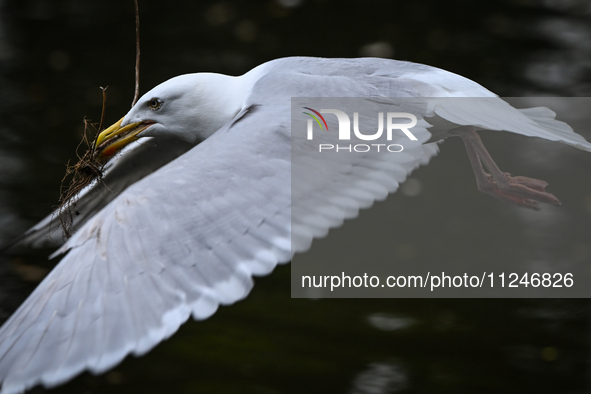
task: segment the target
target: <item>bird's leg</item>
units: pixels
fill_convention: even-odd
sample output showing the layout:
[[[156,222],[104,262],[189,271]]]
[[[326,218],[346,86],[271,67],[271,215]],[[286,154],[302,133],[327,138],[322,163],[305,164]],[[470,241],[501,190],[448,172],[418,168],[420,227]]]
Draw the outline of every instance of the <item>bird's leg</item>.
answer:
[[[498,167],[484,146],[479,136],[476,132],[474,126],[464,126],[451,130],[449,134],[461,137],[465,146],[476,177],[478,189],[499,199],[520,206],[538,210],[540,209],[539,202],[548,203],[559,206],[561,205],[560,201],[552,194],[545,191],[545,187],[549,184],[544,181],[521,176],[512,177],[509,173],[502,172]]]

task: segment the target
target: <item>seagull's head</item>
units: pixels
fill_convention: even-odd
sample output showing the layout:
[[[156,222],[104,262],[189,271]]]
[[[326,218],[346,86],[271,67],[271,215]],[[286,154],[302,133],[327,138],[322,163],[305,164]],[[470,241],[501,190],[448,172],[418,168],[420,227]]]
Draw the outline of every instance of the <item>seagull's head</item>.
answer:
[[[219,74],[207,73],[180,75],[157,86],[142,96],[128,113],[116,123],[100,133],[96,141],[95,146],[102,157],[110,157],[132,142],[142,137],[169,137],[178,138],[191,143],[196,143],[208,137],[225,124],[233,119],[236,114],[240,111],[242,103],[233,93],[233,87],[236,83],[237,78]]]

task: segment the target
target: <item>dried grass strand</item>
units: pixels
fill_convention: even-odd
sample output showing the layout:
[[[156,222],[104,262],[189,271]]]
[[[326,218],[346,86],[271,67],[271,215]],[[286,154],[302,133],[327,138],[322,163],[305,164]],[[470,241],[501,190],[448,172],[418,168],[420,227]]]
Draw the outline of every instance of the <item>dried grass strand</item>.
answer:
[[[73,230],[74,216],[79,214],[76,208],[76,198],[82,190],[96,180],[102,181],[104,167],[108,160],[100,159],[98,153],[125,135],[121,135],[109,139],[101,144],[97,150],[95,147],[98,136],[103,129],[103,125],[105,117],[106,101],[106,88],[101,87],[103,95],[101,118],[97,129],[93,124],[85,118],[84,120],[84,131],[82,139],[76,149],[76,154],[78,158],[78,162],[74,165],[66,164],[66,173],[60,185],[60,195],[57,213],[62,229],[63,237],[65,240],[71,237]],[[135,86],[134,97],[132,103],[132,107],[136,104],[139,97],[140,40],[140,24],[138,0],[134,0],[135,17],[136,37],[135,78]],[[95,127],[95,136],[90,144],[89,142],[89,130]],[[86,145],[87,149],[84,155],[80,156],[79,151],[82,144]],[[67,188],[65,186],[67,179],[72,176]]]
[[[140,56],[140,24],[139,11],[138,0],[134,0],[135,14],[136,38],[136,47],[135,70],[135,91],[134,96],[131,107],[132,107],[136,104],[139,97],[139,78]]]
[[[88,119],[84,118],[84,130],[82,139],[78,145],[76,152],[79,161],[74,165],[67,164],[66,169],[66,173],[61,182],[59,204],[57,209],[57,213],[62,230],[63,238],[66,239],[70,238],[73,233],[74,216],[78,215],[75,199],[81,191],[97,179],[102,181],[103,173],[103,169],[106,162],[99,160],[95,146],[98,136],[102,130],[102,126],[104,122],[106,103],[106,88],[101,88],[103,95],[101,117],[99,125],[95,130],[95,137],[89,143],[89,134],[90,130],[96,128]],[[86,145],[86,151],[81,157],[79,153],[80,148],[83,144]],[[67,187],[65,187],[67,180],[71,175],[72,177]]]

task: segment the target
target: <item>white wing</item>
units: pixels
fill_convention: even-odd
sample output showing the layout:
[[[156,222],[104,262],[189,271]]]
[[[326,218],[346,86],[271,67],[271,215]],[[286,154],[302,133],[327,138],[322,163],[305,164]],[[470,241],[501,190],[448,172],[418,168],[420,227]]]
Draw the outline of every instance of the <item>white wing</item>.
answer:
[[[289,261],[293,253],[307,248],[313,236],[325,234],[329,227],[340,224],[345,217],[354,217],[359,209],[394,191],[412,169],[435,153],[435,148],[416,145],[416,157],[406,154],[401,163],[357,159],[344,171],[341,165],[331,167],[313,184],[293,192],[301,197],[292,207],[291,195],[289,107],[255,106],[232,126],[222,130],[184,155],[130,187],[82,227],[64,246],[69,252],[0,330],[0,377],[3,381],[2,393],[16,393],[41,382],[47,386],[59,384],[85,369],[98,373],[112,367],[130,353],[142,354],[173,333],[191,314],[197,319],[207,318],[222,304],[229,304],[245,297],[252,287],[252,275],[265,275],[277,264]],[[292,208],[295,214],[293,250],[290,231]],[[424,129],[421,138],[426,141],[430,136]]]
[[[394,63],[365,59],[359,61],[343,60],[335,62],[344,68],[323,77],[318,69],[289,76],[297,81],[289,86],[284,83],[286,65],[278,61],[278,70],[261,79],[249,103],[233,122],[190,151],[129,187],[81,227],[59,252],[70,251],[0,330],[0,377],[3,394],[20,392],[38,383],[53,387],[85,369],[98,373],[114,366],[128,354],[142,354],[173,333],[191,314],[197,319],[207,318],[222,304],[230,304],[246,296],[252,287],[252,275],[265,275],[277,264],[289,261],[293,253],[307,249],[313,237],[322,236],[332,227],[395,190],[413,169],[429,160],[438,151],[434,144],[420,145],[431,137],[423,121],[413,131],[420,141],[406,146],[404,153],[393,155],[333,155],[320,161],[308,150],[292,151],[307,142],[290,135],[290,96],[303,96],[321,86],[325,95],[346,96],[394,96],[401,92],[408,97],[417,97],[417,87],[425,88],[426,84],[406,73],[386,75],[385,67]],[[456,76],[466,87],[488,97],[493,94],[473,83]],[[305,68],[312,61],[297,59],[291,65]],[[440,86],[431,87],[426,97],[436,95],[438,90],[451,90]],[[304,173],[308,182],[291,182]],[[547,115],[538,113],[549,124],[554,124]],[[349,69],[353,75],[366,78],[340,75]],[[384,66],[366,70],[376,62]],[[417,66],[424,75],[430,69]],[[401,69],[414,70],[403,62]],[[453,77],[442,78],[453,85]],[[291,166],[295,157],[298,167]]]

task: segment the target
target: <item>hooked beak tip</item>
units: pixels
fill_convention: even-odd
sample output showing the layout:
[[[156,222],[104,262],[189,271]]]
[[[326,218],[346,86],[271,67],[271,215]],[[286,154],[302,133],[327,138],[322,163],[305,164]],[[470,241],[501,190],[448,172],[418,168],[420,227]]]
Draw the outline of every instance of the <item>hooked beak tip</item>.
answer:
[[[108,157],[112,156],[130,143],[138,139],[138,133],[139,134],[155,122],[139,122],[129,123],[123,126],[122,127],[123,117],[120,120],[100,133],[97,138],[95,144],[95,150],[99,151],[98,155],[102,157]]]

